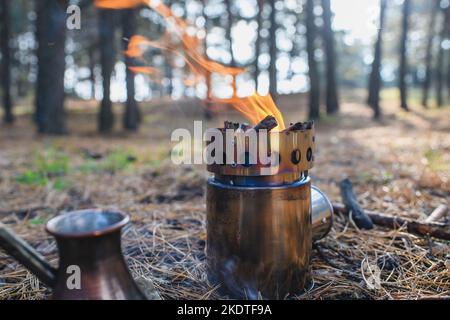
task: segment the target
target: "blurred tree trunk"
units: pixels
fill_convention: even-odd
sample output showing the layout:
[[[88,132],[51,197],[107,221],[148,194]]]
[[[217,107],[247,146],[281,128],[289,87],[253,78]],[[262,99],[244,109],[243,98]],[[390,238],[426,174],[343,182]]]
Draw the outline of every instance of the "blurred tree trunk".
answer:
[[[139,106],[135,98],[135,75],[129,68],[130,65],[132,65],[132,59],[126,56],[125,55],[126,73],[126,80],[127,96],[127,100],[125,104],[125,112],[123,116],[123,127],[128,130],[135,131],[139,128],[141,117]],[[123,39],[122,41],[124,51],[127,49],[129,40],[136,32],[136,9],[127,9],[121,11],[122,21],[122,32]]]
[[[227,20],[228,18],[226,29],[226,38],[228,42],[229,46],[229,50],[231,58],[230,63],[231,67],[236,65],[233,50],[232,31],[233,23],[232,2],[232,0],[225,0],[227,15]]]
[[[320,90],[319,77],[316,58],[315,57],[315,47],[314,43],[316,38],[316,29],[314,11],[314,0],[306,0],[306,34],[307,46],[308,64],[309,70],[308,72],[310,81],[309,102],[309,119],[318,119],[320,116]]]
[[[444,76],[443,72],[444,68],[444,54],[443,41],[450,36],[450,6],[446,6],[448,7],[443,10],[444,17],[442,25],[439,36],[439,42],[437,62],[436,69],[436,96],[437,106],[440,107],[443,105],[443,86]],[[448,68],[448,73],[447,73],[449,88],[449,95],[450,93],[450,57],[449,55]]]
[[[112,103],[110,99],[110,91],[111,77],[115,62],[114,32],[115,16],[115,10],[100,9],[98,10],[99,18],[99,35],[100,57],[102,80],[103,96],[98,117],[98,130],[103,133],[111,131],[114,125],[114,115],[112,109]]]
[[[425,78],[423,83],[422,92],[422,104],[424,107],[428,107],[428,103],[429,91],[430,86],[432,77],[432,52],[435,33],[435,28],[436,20],[440,5],[440,0],[433,0],[431,4],[429,22],[427,33],[427,39],[425,61],[426,68],[425,73]]]
[[[262,20],[262,14],[264,6],[264,0],[257,0],[258,7],[257,20],[257,33],[255,42],[255,46],[254,51],[255,49],[254,70],[254,77],[255,89],[257,92],[258,88],[258,83],[259,85],[258,78],[260,73],[259,62],[259,58],[261,51],[261,42]]]
[[[206,119],[210,119],[213,117],[212,106],[213,105],[210,100],[212,99],[212,82],[211,73],[207,71],[206,70],[204,75],[205,79],[205,82],[207,91],[206,94],[204,114],[204,118]],[[206,12],[206,0],[201,0],[202,6],[202,16],[204,20],[204,26],[205,36],[203,44],[204,44],[204,49],[203,47],[205,57],[209,59],[207,51],[208,47],[207,39],[208,31],[208,24],[209,20],[207,15]]]
[[[165,78],[167,79],[167,83],[165,93],[167,96],[171,97],[173,92],[173,56],[170,52],[166,52],[164,58],[164,70]],[[167,1],[166,5],[170,8],[172,4],[172,1]]]
[[[401,108],[405,110],[409,110],[407,102],[407,90],[406,77],[408,73],[407,56],[407,46],[409,23],[410,8],[411,4],[410,0],[404,0],[402,11],[402,30],[400,42],[400,53],[399,76],[399,85],[401,104]]]
[[[336,78],[336,58],[334,42],[334,36],[332,28],[332,14],[331,9],[330,0],[322,0],[323,16],[323,21],[324,25],[323,32],[323,36],[325,49],[326,61],[326,108],[327,114],[331,114],[336,113],[339,109],[339,107]]]
[[[270,1],[271,10],[270,15],[269,43],[270,64],[269,65],[269,91],[273,98],[275,102],[277,97],[278,92],[277,87],[277,73],[276,62],[278,54],[277,42],[276,31],[277,33],[276,12],[275,1]]]
[[[36,33],[38,45],[37,55],[38,61],[38,70],[36,96],[36,111],[35,118],[38,125],[38,130],[40,133],[53,134],[66,134],[64,103],[65,94],[64,89],[65,55],[66,17],[67,0],[41,0],[36,2],[36,11],[37,15],[36,26]]]
[[[164,58],[164,71],[165,77],[167,80],[166,88],[165,93],[167,96],[171,97],[173,92],[173,72],[172,67],[173,69],[172,62],[173,58],[171,53],[170,52],[166,52]]]
[[[373,109],[375,119],[379,119],[381,116],[381,112],[379,104],[380,97],[381,81],[380,69],[381,65],[382,55],[382,40],[386,9],[387,5],[387,0],[380,0],[380,6],[379,21],[378,34],[374,50],[374,58],[372,64],[372,68],[369,79],[369,89],[368,102],[369,106]]]
[[[1,26],[0,42],[2,59],[1,60],[1,68],[2,90],[4,113],[4,123],[12,123],[14,120],[12,112],[11,85],[11,58],[9,45],[10,35],[10,6],[11,2],[8,0],[1,0],[1,20]]]
[[[449,102],[450,100],[450,50],[448,50],[447,61],[447,98]]]
[[[91,44],[88,50],[89,70],[89,80],[91,84],[91,89],[90,95],[91,93],[91,99],[95,99],[95,63],[96,65],[95,56],[95,44]]]
[[[444,51],[442,47],[440,45],[438,53],[436,69],[436,103],[438,107],[441,107],[443,103],[443,96],[442,92],[443,84],[443,74],[442,69],[444,66],[444,54],[443,56]]]

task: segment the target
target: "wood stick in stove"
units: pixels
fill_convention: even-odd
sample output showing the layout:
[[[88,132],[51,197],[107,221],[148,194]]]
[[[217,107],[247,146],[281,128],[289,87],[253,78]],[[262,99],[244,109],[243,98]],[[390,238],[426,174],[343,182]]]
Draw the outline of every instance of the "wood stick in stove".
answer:
[[[271,115],[270,115],[267,116],[252,128],[256,131],[258,131],[264,129],[268,131],[269,131],[278,126],[278,125],[277,121],[275,117]]]
[[[224,128],[226,129],[230,129],[237,130],[239,127],[239,123],[230,121],[225,121],[224,124]]]
[[[242,123],[241,125],[240,123],[239,129],[245,132],[246,131],[248,131],[246,130],[253,128],[247,123]]]
[[[293,124],[292,124],[287,128],[283,131],[288,132],[302,130],[312,129],[314,122],[312,121],[308,121],[306,122],[297,122]]]

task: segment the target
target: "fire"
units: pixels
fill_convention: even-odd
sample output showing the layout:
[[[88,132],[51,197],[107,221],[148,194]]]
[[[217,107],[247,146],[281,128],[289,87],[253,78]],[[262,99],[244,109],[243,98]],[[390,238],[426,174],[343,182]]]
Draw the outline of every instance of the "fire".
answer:
[[[144,1],[146,0],[95,0],[94,2],[96,7],[106,9],[125,9],[134,8],[140,5],[149,4],[150,0]]]
[[[281,130],[285,129],[284,120],[281,113],[270,95],[262,96],[255,92],[253,95],[246,97],[237,97],[236,77],[246,71],[244,68],[228,67],[207,58],[204,53],[204,47],[202,39],[199,37],[197,28],[189,24],[184,20],[174,15],[169,7],[165,5],[159,0],[95,0],[95,5],[100,8],[107,9],[123,9],[132,8],[142,5],[147,5],[163,17],[168,24],[168,31],[159,41],[154,41],[138,35],[133,36],[129,41],[129,45],[125,53],[127,56],[140,59],[147,63],[143,57],[146,47],[153,47],[182,57],[193,75],[193,77],[184,81],[186,85],[194,85],[203,79],[209,82],[212,74],[218,74],[224,76],[231,76],[233,80],[232,84],[233,92],[232,97],[228,99],[221,99],[212,97],[210,90],[210,85],[207,83],[208,90],[207,99],[214,102],[230,104],[238,111],[244,115],[251,123],[256,124],[268,115],[273,115],[276,119],[279,125],[276,129]],[[140,72],[148,74],[154,74],[158,73],[155,68],[142,66],[129,68],[134,72]],[[173,36],[178,37],[178,42],[173,41]]]

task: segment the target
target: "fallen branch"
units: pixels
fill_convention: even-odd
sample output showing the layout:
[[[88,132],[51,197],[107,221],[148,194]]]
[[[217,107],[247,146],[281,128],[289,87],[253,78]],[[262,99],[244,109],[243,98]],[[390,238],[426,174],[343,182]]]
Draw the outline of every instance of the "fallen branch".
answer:
[[[424,236],[430,236],[441,239],[450,240],[450,226],[449,224],[433,222],[417,221],[396,216],[393,216],[377,212],[366,210],[365,214],[371,219],[374,224],[391,229],[397,229],[405,226],[408,233]],[[349,211],[345,205],[340,203],[333,203],[333,209],[335,213],[338,213],[348,215]]]
[[[353,190],[352,184],[349,179],[345,179],[340,182],[341,195],[346,208],[351,214],[351,216],[357,227],[361,229],[373,229],[373,224],[371,220],[367,215],[364,210],[360,205]]]
[[[443,218],[445,218],[447,215],[449,210],[448,206],[442,204],[436,208],[424,221],[428,223],[431,222],[436,222]]]
[[[0,217],[6,217],[14,214],[18,216],[18,217],[22,219],[26,216],[36,211],[45,210],[51,208],[47,206],[37,206],[35,207],[25,208],[21,209],[5,210],[0,210]]]

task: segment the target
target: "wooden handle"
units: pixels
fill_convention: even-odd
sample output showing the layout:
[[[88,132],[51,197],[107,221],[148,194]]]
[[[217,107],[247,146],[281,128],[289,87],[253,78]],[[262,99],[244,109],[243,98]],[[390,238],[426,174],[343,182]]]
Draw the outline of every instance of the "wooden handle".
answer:
[[[39,280],[50,287],[54,287],[56,276],[56,270],[45,260],[43,256],[22,239],[20,238],[5,226],[4,224],[0,223],[0,247],[22,264],[38,277]]]

